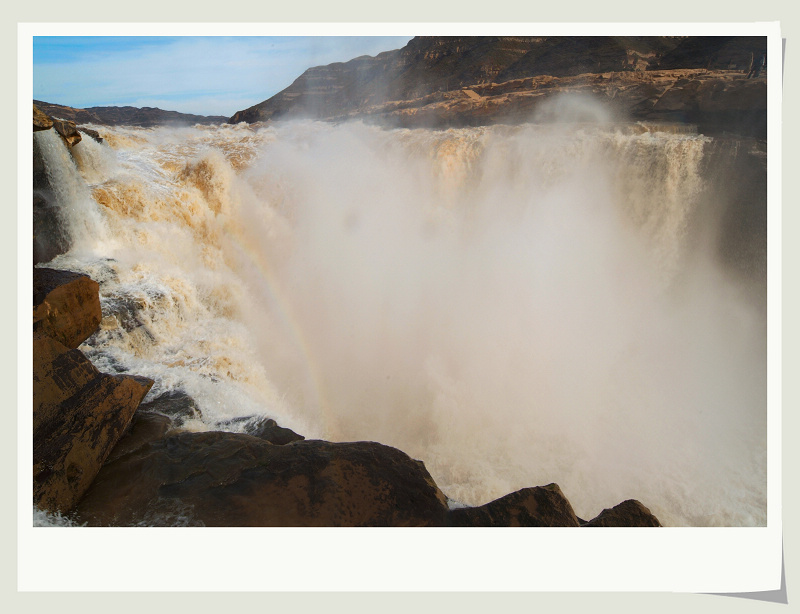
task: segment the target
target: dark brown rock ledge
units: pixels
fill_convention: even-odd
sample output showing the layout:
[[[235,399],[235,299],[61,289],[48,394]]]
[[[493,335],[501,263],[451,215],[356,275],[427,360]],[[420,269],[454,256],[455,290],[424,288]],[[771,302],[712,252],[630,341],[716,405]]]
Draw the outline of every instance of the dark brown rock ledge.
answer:
[[[129,525],[168,526],[178,524],[218,526],[443,526],[447,512],[446,499],[422,464],[396,449],[373,442],[335,443],[315,440],[276,445],[250,435],[215,431],[200,433],[181,432],[148,442],[106,464],[76,509],[80,521],[93,525]]]

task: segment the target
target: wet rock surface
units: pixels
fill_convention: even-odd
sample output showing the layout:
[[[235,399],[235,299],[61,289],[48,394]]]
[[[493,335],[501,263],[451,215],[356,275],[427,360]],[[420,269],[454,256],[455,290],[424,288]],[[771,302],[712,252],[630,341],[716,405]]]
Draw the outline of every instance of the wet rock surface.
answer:
[[[587,523],[582,525],[586,527],[658,527],[662,526],[656,517],[652,514],[648,508],[638,501],[634,500],[627,500],[611,508],[603,510],[599,515]]]
[[[182,391],[176,390],[164,393],[155,398],[144,403],[140,407],[140,412],[154,413],[167,418],[170,423],[176,428],[181,426],[188,420],[201,418],[201,413],[195,401],[186,393]]]
[[[279,426],[275,420],[261,416],[253,416],[249,417],[237,418],[219,424],[220,428],[227,430],[234,430],[230,427],[239,427],[245,433],[264,440],[276,445],[284,445],[297,441],[303,441],[305,437],[296,433],[290,429]]]
[[[65,512],[71,509],[88,488],[106,458],[126,429],[140,401],[152,385],[152,381],[132,376],[113,376],[100,373],[78,349],[71,349],[44,334],[34,334],[33,345],[34,366],[33,375],[33,491],[34,503],[42,509]]]
[[[219,526],[443,526],[447,510],[445,498],[421,463],[410,458],[399,450],[373,442],[333,443],[322,441],[301,441],[281,446],[244,434],[218,432],[184,433],[170,435],[106,464],[76,509],[80,520],[91,525],[172,525],[179,517],[189,524]]]
[[[557,484],[523,489],[512,493],[479,507],[453,509],[448,516],[450,526],[493,527],[579,527],[579,522],[570,504]]]

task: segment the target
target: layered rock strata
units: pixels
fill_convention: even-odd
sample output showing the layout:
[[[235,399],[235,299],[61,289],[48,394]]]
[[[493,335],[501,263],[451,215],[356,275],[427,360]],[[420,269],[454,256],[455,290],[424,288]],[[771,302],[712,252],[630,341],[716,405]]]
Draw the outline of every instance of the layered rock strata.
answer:
[[[33,502],[42,509],[64,513],[72,509],[91,484],[111,450],[125,431],[139,403],[154,382],[147,379],[129,376],[114,376],[100,373],[79,350],[68,348],[52,338],[42,334],[34,334],[33,343],[34,366],[33,375]]]
[[[69,348],[76,348],[98,329],[101,319],[101,312],[98,283],[87,276],[77,273],[46,268],[34,268],[33,281],[33,332],[45,334]]]
[[[228,121],[232,123],[307,118],[335,121],[355,119],[407,127],[448,127],[507,122],[536,121],[543,104],[557,95],[589,95],[606,106],[616,119],[631,121],[675,121],[695,123],[708,133],[730,132],[764,137],[766,133],[766,76],[748,80],[748,66],[766,54],[766,39],[761,37],[416,37],[403,49],[308,69],[294,83],[271,98],[234,114]]]

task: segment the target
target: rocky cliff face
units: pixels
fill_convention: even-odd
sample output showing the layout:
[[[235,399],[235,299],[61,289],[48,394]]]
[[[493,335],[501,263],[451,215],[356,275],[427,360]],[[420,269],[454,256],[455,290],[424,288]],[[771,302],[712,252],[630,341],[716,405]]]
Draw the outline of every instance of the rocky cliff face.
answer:
[[[617,118],[625,120],[681,121],[701,124],[710,131],[728,131],[744,134],[766,134],[766,78],[746,79],[746,74],[753,57],[759,59],[766,50],[766,39],[751,37],[416,37],[402,49],[306,70],[291,86],[266,101],[236,113],[228,122],[233,123],[307,117],[334,121],[356,118],[402,126],[458,126],[505,122],[531,121],[539,105],[555,95],[568,93],[591,94],[609,107]]]

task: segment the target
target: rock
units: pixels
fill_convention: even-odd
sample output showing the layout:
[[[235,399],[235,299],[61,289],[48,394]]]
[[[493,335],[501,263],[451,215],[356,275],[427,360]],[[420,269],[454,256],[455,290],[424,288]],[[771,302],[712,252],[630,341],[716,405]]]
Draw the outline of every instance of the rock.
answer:
[[[69,348],[76,348],[96,330],[101,320],[101,310],[98,292],[99,284],[83,274],[46,268],[34,268],[33,283],[33,331],[46,334]]]
[[[143,403],[134,414],[127,430],[110,452],[104,463],[111,463],[139,449],[148,444],[164,437],[173,427],[172,421],[166,416],[142,411]]]
[[[142,314],[147,304],[143,298],[122,293],[118,294],[112,292],[104,294],[101,304],[102,314],[101,327],[107,338],[112,337],[121,338],[123,333],[143,344],[151,344],[155,342],[155,337],[150,331]],[[117,274],[112,270],[110,275],[106,275],[106,279],[111,279]],[[162,297],[154,293],[150,297],[157,300]],[[100,340],[92,338],[88,343],[93,343]],[[97,272],[102,276],[102,271]]]
[[[52,119],[39,109],[34,102],[33,107],[33,131],[47,130],[53,127],[53,123]]]
[[[275,445],[285,445],[297,441],[303,441],[305,437],[296,433],[290,429],[278,425],[274,419],[261,419],[255,423],[252,431],[247,431],[254,436],[267,441]]]
[[[46,335],[35,333],[33,339],[33,489],[34,503],[42,509],[54,512],[68,512],[88,488],[104,461],[127,427],[139,403],[154,382],[144,378],[105,375],[99,372],[79,350],[69,348]]]
[[[270,419],[262,416],[249,416],[251,417],[237,418],[220,423],[218,426],[226,430],[232,426],[237,425],[241,427],[245,433],[259,438],[269,442],[275,445],[285,445],[292,442],[305,440],[305,438],[289,429],[279,426],[274,419]]]
[[[82,137],[74,122],[57,119],[53,119],[53,127],[70,147],[81,141]]]
[[[99,143],[103,143],[104,141],[100,136],[98,131],[81,126],[78,126],[77,129],[81,132],[89,136],[94,140]]]
[[[528,488],[520,490],[478,507],[453,509],[449,513],[448,518],[450,526],[495,527],[526,526],[531,527],[579,527],[579,522],[570,504],[556,483],[545,486]]]
[[[605,509],[596,517],[582,526],[589,527],[660,527],[662,526],[656,517],[651,514],[650,510],[638,501],[630,499],[625,501],[610,509]]]
[[[140,412],[145,412],[158,414],[165,417],[171,422],[174,427],[181,427],[185,421],[192,419],[197,419],[201,417],[201,413],[194,400],[189,395],[182,391],[178,390],[173,390],[162,394],[155,398],[143,404],[139,407]]]
[[[443,526],[447,511],[446,500],[420,461],[413,460],[399,450],[373,442],[335,443],[320,441],[299,441],[281,447],[246,434],[218,432],[179,432],[148,443],[105,465],[76,509],[77,518],[91,525],[117,525],[173,526],[179,524],[214,526]]]
[[[45,263],[50,261],[57,256],[67,252],[70,246],[70,240],[67,233],[61,223],[58,208],[47,195],[47,191],[34,190],[33,199],[33,228],[34,232],[33,241],[33,264]]]

